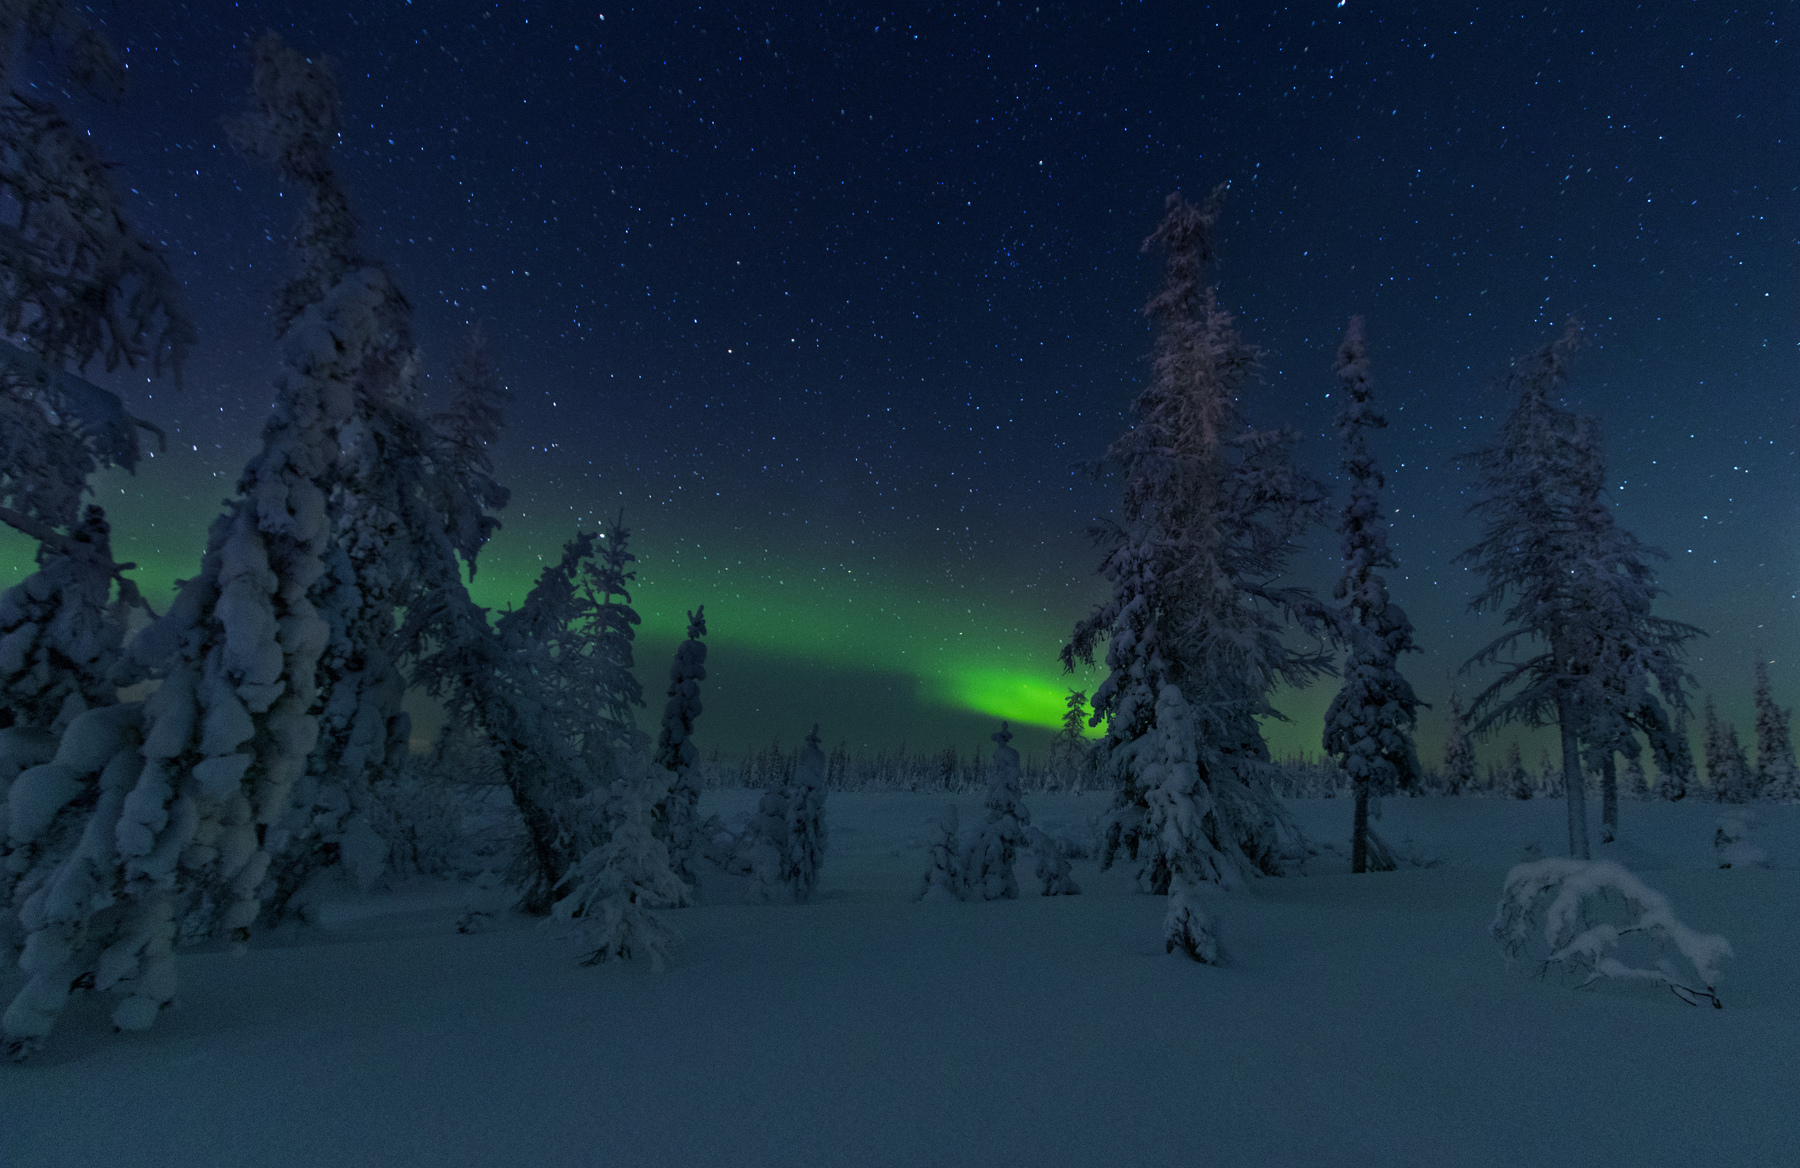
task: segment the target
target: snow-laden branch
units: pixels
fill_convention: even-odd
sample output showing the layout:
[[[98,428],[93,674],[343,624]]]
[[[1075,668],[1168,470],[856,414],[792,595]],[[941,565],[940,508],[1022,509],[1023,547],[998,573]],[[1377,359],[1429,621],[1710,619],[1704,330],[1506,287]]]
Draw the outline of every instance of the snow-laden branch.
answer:
[[[1661,982],[1691,1005],[1705,998],[1717,1008],[1723,1007],[1716,991],[1723,961],[1733,956],[1731,944],[1721,936],[1697,932],[1676,918],[1667,899],[1617,862],[1553,858],[1517,865],[1506,876],[1503,894],[1490,930],[1512,962],[1529,953],[1539,961],[1541,973],[1557,966],[1580,977],[1579,986],[1585,987],[1605,977]],[[1654,954],[1653,964],[1633,964],[1620,956],[1619,945],[1632,935],[1645,940]]]

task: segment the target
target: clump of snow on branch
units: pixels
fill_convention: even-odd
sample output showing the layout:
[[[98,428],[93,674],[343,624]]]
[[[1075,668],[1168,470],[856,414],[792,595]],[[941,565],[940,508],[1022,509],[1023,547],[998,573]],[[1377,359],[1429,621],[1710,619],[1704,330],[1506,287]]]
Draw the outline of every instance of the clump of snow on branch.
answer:
[[[1719,1008],[1717,992],[1722,963],[1734,955],[1725,937],[1695,931],[1677,918],[1666,899],[1617,862],[1551,858],[1517,865],[1507,874],[1502,897],[1489,930],[1506,952],[1509,961],[1534,960],[1544,973],[1557,968],[1578,978],[1577,986],[1588,986],[1606,978],[1661,982],[1692,1005],[1704,998]]]
[[[109,525],[101,508],[90,506],[68,537],[40,545],[37,572],[0,594],[0,710],[10,715],[11,725],[42,727],[59,734],[84,710],[116,701],[116,687],[109,678],[123,643],[129,607],[142,604],[134,585],[122,577],[110,554]],[[112,590],[116,576],[120,587],[116,599]]]

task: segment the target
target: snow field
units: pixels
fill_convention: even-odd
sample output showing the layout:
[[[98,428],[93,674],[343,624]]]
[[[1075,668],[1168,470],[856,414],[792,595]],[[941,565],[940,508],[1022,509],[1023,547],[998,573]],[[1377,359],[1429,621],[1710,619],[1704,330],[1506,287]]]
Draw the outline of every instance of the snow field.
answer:
[[[1133,893],[1129,872],[1076,861],[1081,896],[913,904],[942,795],[833,792],[827,805],[831,845],[812,904],[707,904],[671,914],[685,938],[660,976],[640,962],[585,969],[555,931],[503,914],[489,933],[455,934],[458,914],[504,893],[424,880],[327,909],[324,926],[234,957],[220,951],[182,954],[180,1001],[147,1033],[112,1034],[104,996],[80,995],[33,1061],[0,1069],[0,1165],[1090,1165],[1134,1163],[1300,1165],[1787,1165],[1800,1141],[1790,1102],[1800,1083],[1800,806],[1759,807],[1771,868],[1718,870],[1712,844],[1716,804],[1624,804],[1622,859],[1696,928],[1726,935],[1738,951],[1720,986],[1725,1010],[1688,1008],[1662,988],[1610,985],[1579,993],[1506,969],[1487,930],[1507,867],[1532,853],[1558,854],[1565,827],[1560,801],[1386,800],[1379,828],[1400,854],[1440,864],[1348,876],[1349,800],[1299,801],[1288,805],[1314,840],[1333,843],[1300,875],[1210,897],[1232,964],[1210,969],[1162,952],[1162,900]],[[1053,832],[1082,828],[1106,797],[1027,795],[1034,822]],[[752,809],[760,792],[706,791],[700,809],[730,819]],[[980,818],[982,794],[956,798],[965,825]]]

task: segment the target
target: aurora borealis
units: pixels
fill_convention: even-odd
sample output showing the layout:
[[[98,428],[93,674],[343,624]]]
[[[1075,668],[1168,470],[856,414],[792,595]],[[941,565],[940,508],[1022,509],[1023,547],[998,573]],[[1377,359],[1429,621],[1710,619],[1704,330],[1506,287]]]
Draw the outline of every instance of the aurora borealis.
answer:
[[[1268,358],[1251,418],[1297,429],[1303,463],[1330,477],[1330,359],[1349,314],[1367,317],[1400,572],[1389,582],[1427,649],[1406,666],[1426,701],[1420,750],[1435,763],[1450,673],[1495,627],[1464,611],[1473,588],[1450,559],[1473,539],[1455,455],[1480,443],[1501,411],[1495,376],[1577,312],[1590,336],[1573,391],[1605,424],[1621,522],[1669,553],[1661,613],[1708,628],[1692,668],[1744,726],[1753,653],[1765,655],[1784,705],[1800,700],[1800,500],[1797,258],[1800,95],[1792,9],[1672,5],[1649,12],[1320,3],[1267,9],[990,3],[881,9],[379,0],[366,4],[144,0],[100,15],[131,65],[128,103],[117,111],[58,96],[105,144],[142,224],[166,243],[202,330],[183,388],[115,379],[135,411],[168,429],[171,446],[132,478],[109,474],[95,489],[153,599],[197,565],[206,525],[256,440],[275,360],[267,311],[292,218],[271,178],[227,148],[219,123],[241,100],[249,39],[267,27],[336,61],[347,113],[340,156],[373,254],[390,262],[415,303],[430,395],[467,323],[482,321],[515,400],[500,469],[515,495],[474,583],[481,604],[515,601],[574,529],[623,508],[638,558],[639,670],[654,712],[685,609],[706,604],[712,647],[700,741],[728,750],[821,729],[852,744],[981,745],[998,717],[1054,725],[1066,686],[1055,657],[1074,620],[1101,594],[1084,528],[1109,507],[1109,492],[1072,469],[1115,435],[1144,372],[1154,260],[1137,253],[1171,188],[1197,196],[1228,179],[1219,291]],[[1315,751],[1330,681],[1282,702],[1295,721],[1270,730],[1276,752]],[[1323,528],[1295,559],[1304,580],[1328,587],[1337,541]],[[29,570],[29,545],[0,537],[0,583]]]

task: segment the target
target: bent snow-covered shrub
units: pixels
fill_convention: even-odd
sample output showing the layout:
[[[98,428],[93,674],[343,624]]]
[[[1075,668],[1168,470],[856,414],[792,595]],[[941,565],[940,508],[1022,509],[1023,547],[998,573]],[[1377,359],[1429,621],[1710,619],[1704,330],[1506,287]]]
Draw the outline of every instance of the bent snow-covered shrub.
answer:
[[[1617,862],[1553,858],[1517,865],[1508,873],[1491,931],[1511,961],[1536,962],[1540,973],[1563,972],[1581,988],[1609,978],[1661,982],[1690,1005],[1705,999],[1717,1008],[1723,1006],[1716,992],[1723,960],[1734,956],[1729,941],[1718,935],[1698,933],[1676,918],[1667,899]]]

